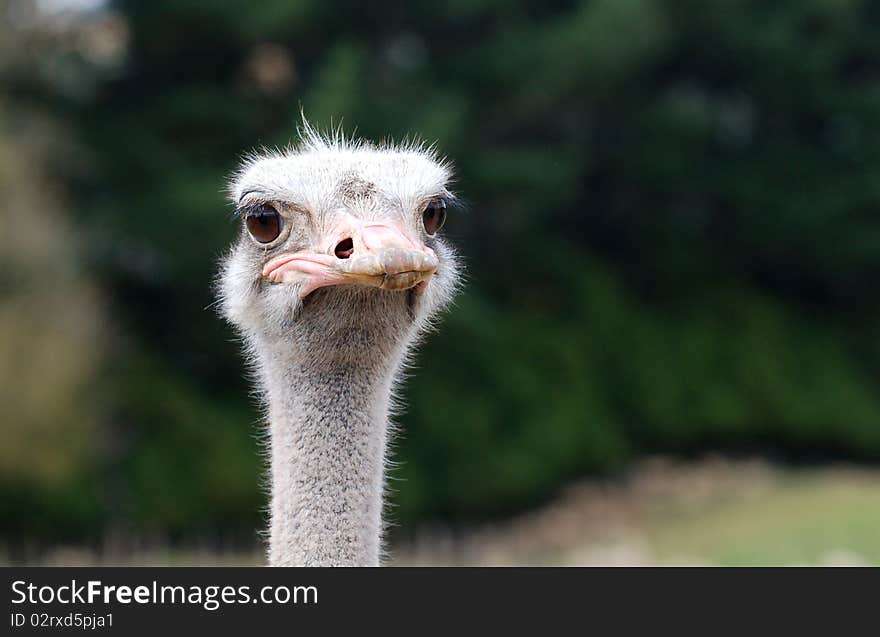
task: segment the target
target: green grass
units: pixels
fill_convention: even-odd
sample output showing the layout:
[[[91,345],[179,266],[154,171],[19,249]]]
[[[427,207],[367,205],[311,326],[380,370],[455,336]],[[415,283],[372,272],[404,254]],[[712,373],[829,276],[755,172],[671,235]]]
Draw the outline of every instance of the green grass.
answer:
[[[770,486],[753,493],[728,497],[680,515],[657,516],[644,530],[651,547],[660,563],[696,561],[704,563],[728,565],[833,564],[849,563],[880,564],[880,471],[829,470],[783,472]]]
[[[504,522],[456,532],[433,531],[410,545],[398,546],[397,559],[404,564],[655,565],[845,565],[880,564],[880,468],[836,466],[792,469],[758,460],[738,461],[713,458],[689,463],[658,459],[639,464],[627,477],[613,481],[591,480],[572,485],[552,503]]]

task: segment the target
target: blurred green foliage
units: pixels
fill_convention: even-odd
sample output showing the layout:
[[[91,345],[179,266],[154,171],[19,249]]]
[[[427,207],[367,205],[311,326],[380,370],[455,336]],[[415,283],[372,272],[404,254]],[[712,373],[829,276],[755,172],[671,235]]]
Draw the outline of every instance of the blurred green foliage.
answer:
[[[74,135],[81,153],[57,169],[68,188],[90,271],[104,289],[117,330],[101,382],[105,434],[115,441],[75,478],[39,488],[14,473],[0,474],[1,523],[7,532],[42,532],[47,515],[73,535],[118,526],[186,533],[259,526],[257,410],[250,399],[234,337],[212,310],[211,282],[218,257],[238,230],[223,196],[223,182],[244,152],[259,146],[285,145],[295,134],[300,108],[320,127],[335,121],[367,138],[418,136],[437,143],[457,164],[457,188],[470,205],[449,221],[447,233],[466,258],[468,290],[419,355],[419,367],[407,385],[403,433],[397,443],[393,517],[404,524],[434,517],[476,517],[500,513],[538,501],[578,474],[614,471],[640,452],[659,450],[687,453],[707,448],[774,450],[798,457],[880,458],[880,297],[875,293],[880,259],[880,6],[866,1],[627,0],[383,2],[125,0],[111,5],[127,45],[119,62],[101,66],[74,49],[48,50],[5,71],[2,84],[13,102],[46,109]],[[82,78],[76,91],[58,79],[72,73]]]

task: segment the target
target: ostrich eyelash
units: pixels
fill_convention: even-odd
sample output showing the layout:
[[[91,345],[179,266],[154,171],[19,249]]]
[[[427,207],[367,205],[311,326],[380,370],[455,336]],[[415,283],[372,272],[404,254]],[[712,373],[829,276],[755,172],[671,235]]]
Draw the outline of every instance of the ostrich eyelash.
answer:
[[[250,189],[241,193],[238,199],[238,202],[230,216],[234,220],[236,218],[243,220],[246,213],[252,210],[256,207],[263,205],[270,204],[270,201],[264,197],[262,191],[255,189]],[[245,199],[253,195],[256,197],[245,203]]]
[[[448,193],[442,197],[446,204],[449,212],[464,213],[468,212],[471,206],[469,202],[454,194]]]
[[[252,201],[246,204],[241,204],[235,208],[233,215],[233,219],[237,218],[242,221],[243,221],[248,213],[257,209],[263,206],[268,205],[275,207],[271,202],[259,200],[260,201]]]

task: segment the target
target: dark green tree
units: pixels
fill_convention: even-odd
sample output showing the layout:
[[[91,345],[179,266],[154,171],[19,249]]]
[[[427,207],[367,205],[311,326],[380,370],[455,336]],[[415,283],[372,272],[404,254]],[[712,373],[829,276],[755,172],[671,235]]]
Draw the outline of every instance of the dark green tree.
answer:
[[[105,389],[112,407],[106,426],[122,443],[104,457],[95,485],[111,485],[106,520],[173,531],[253,527],[259,516],[254,406],[249,400],[232,334],[212,312],[211,282],[217,257],[237,230],[222,184],[243,153],[257,146],[284,145],[294,136],[301,109],[319,127],[336,123],[369,138],[416,136],[435,141],[455,162],[466,207],[451,217],[447,230],[465,257],[470,283],[457,308],[419,356],[419,372],[408,385],[404,433],[397,446],[396,518],[407,524],[430,516],[481,516],[511,510],[546,496],[575,475],[616,470],[635,454],[658,450],[687,453],[714,447],[880,459],[880,297],[873,292],[880,275],[880,13],[874,3],[637,0],[396,2],[210,1],[113,2],[129,33],[124,61],[111,73],[98,74],[84,96],[42,92],[44,100],[75,130],[87,160],[69,170],[79,220],[90,236],[91,269],[107,292],[122,331]]]

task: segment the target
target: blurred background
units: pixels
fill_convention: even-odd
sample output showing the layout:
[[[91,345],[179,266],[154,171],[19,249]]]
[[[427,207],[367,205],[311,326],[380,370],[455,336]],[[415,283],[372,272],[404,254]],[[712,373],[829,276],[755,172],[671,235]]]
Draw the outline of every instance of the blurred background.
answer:
[[[223,193],[224,181],[248,149],[285,144],[295,135],[301,108],[319,128],[335,123],[370,139],[419,135],[453,159],[467,210],[450,218],[446,231],[465,257],[470,281],[456,308],[420,351],[418,370],[405,387],[404,435],[397,442],[390,543],[395,564],[880,564],[880,15],[880,5],[858,0],[727,1],[723,0],[451,0],[434,2],[0,0],[0,563],[209,564],[260,563],[265,501],[252,402],[235,336],[213,311],[211,283],[219,256],[239,229]]]

